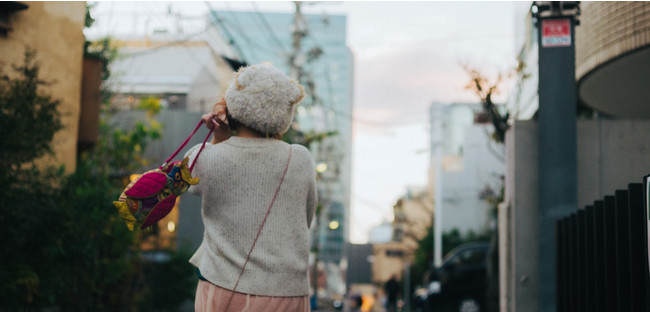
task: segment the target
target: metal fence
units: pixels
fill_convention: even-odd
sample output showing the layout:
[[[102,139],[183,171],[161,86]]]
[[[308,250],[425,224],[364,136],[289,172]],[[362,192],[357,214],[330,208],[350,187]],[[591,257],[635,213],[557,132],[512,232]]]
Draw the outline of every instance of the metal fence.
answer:
[[[646,199],[644,195],[647,191],[645,184],[631,183],[626,190],[617,190],[613,196],[607,196],[580,210],[556,222],[557,274],[557,311],[648,311],[648,251]]]

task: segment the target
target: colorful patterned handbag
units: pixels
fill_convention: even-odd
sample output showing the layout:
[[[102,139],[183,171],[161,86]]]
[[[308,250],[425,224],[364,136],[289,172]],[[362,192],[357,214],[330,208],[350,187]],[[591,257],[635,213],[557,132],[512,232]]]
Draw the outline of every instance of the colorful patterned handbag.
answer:
[[[176,202],[177,197],[186,192],[190,185],[198,184],[199,179],[191,176],[192,170],[196,164],[199,156],[212,132],[208,133],[192,164],[188,167],[189,158],[185,157],[182,161],[169,162],[186,146],[190,139],[202,125],[201,120],[192,133],[173,154],[159,168],[147,171],[132,181],[124,190],[117,201],[112,202],[118,210],[120,217],[125,221],[128,228],[133,231],[135,224],[140,225],[140,229],[144,229],[152,225],[169,214]]]

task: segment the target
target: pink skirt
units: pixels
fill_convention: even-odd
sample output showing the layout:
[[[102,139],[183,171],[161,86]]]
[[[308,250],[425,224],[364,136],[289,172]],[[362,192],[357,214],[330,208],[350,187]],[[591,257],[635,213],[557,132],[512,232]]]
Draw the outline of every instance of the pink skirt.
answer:
[[[309,296],[291,297],[277,297],[253,295],[236,292],[234,293],[230,290],[223,288],[202,280],[199,280],[196,293],[195,302],[195,311],[200,312],[248,312],[267,311],[271,312],[275,311],[282,312],[310,312]]]

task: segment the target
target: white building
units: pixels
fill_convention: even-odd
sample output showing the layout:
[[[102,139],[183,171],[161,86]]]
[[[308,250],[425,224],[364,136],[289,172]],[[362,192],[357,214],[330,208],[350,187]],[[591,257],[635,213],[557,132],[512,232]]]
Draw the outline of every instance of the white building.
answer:
[[[434,103],[431,107],[431,120],[432,124],[431,167],[429,189],[430,194],[436,194],[435,175],[436,149],[440,148],[442,156],[440,184],[442,195],[441,207],[434,207],[434,211],[442,210],[442,231],[447,232],[453,229],[458,229],[463,236],[470,231],[481,233],[496,227],[495,218],[490,218],[490,208],[485,196],[496,195],[501,191],[505,165],[503,145],[496,143],[489,138],[494,127],[485,121],[479,113],[482,109],[479,104],[466,104],[456,103],[449,105]],[[439,124],[440,133],[436,133],[435,123]]]
[[[233,69],[223,57],[219,56],[207,41],[198,41],[182,43],[168,42],[157,42],[153,43],[140,40],[123,43],[123,47],[119,49],[119,58],[111,64],[111,76],[108,82],[110,89],[115,95],[113,101],[113,106],[124,109],[132,109],[138,106],[140,98],[151,97],[159,98],[161,104],[164,108],[175,109],[197,112],[206,112],[211,110],[213,105],[223,96],[233,76]]]
[[[393,236],[393,225],[385,220],[383,223],[373,228],[369,232],[369,244],[375,244],[386,243],[391,241]]]

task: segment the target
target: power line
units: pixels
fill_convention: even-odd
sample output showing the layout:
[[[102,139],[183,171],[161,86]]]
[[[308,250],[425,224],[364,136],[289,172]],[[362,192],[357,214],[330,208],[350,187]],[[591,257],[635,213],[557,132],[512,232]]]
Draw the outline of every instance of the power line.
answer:
[[[384,207],[381,205],[373,202],[369,200],[363,198],[358,195],[357,192],[353,192],[351,195],[355,198],[353,199],[363,204],[367,207],[369,207],[375,210],[383,215],[383,217],[386,217],[386,215],[391,216],[393,215],[392,211],[392,207],[388,206]]]
[[[229,26],[228,28],[231,29],[244,39],[247,45],[251,47],[247,50],[255,60],[255,62],[264,61],[264,59],[261,59],[257,53],[255,49],[263,50],[272,55],[284,55],[287,53],[277,38],[273,33],[271,40],[278,46],[279,50],[275,50],[257,41],[252,40],[244,29],[237,16],[237,13],[233,12],[230,19],[220,19],[219,21],[224,27]],[[265,29],[264,25],[262,25],[261,29]],[[271,29],[267,29],[267,32],[271,32]],[[256,20],[252,20],[253,23]],[[260,15],[262,14],[258,12]]]
[[[139,51],[137,51],[129,53],[125,53],[125,55],[130,56],[134,56],[151,53],[154,52],[159,49],[167,47],[179,45],[185,43],[198,36],[207,32],[207,28],[206,30],[192,34],[189,35],[185,38],[166,42],[159,45],[153,46],[151,48]]]
[[[333,112],[336,116],[344,118],[353,123],[362,123],[371,126],[381,127],[406,125],[428,121],[428,118],[424,119],[397,121],[377,121],[369,120],[357,117],[352,114],[334,109],[334,103],[331,77],[329,74],[329,68],[327,67],[328,61],[325,61],[324,72],[326,87],[329,99],[328,101],[323,101],[321,97],[317,94],[315,96],[315,104],[319,104],[323,108],[325,112]],[[317,47],[322,47],[317,38],[310,31],[305,31],[305,37],[311,39]],[[337,129],[339,125],[335,118],[335,125]],[[310,25],[306,19],[305,23],[308,28]],[[327,53],[323,52],[322,54],[328,59]]]
[[[253,45],[253,43],[243,30],[242,32],[243,28],[241,24],[237,15],[238,14],[232,14],[231,17],[234,22],[234,27],[235,31],[237,31],[242,38],[251,45]],[[252,58],[259,60],[259,58],[254,49],[249,49],[252,54]],[[227,10],[232,13],[232,9],[230,7],[230,2],[226,1]],[[228,19],[224,22],[228,23]]]
[[[256,61],[260,61],[261,59],[257,54],[255,48],[260,50],[264,50],[272,54],[276,54],[279,52],[268,47],[255,41],[250,39],[250,38],[242,28],[231,24],[229,20],[223,21],[228,25],[233,26],[233,29],[243,38],[249,46],[254,48],[246,50],[251,52],[252,56]]]
[[[233,37],[226,27],[223,24],[223,22],[216,12],[213,8],[211,3],[208,1],[203,2],[208,6],[208,8],[210,13],[213,17],[216,23],[220,25],[222,30],[226,36],[229,44],[234,47],[237,52],[243,63],[247,63],[244,57],[244,55],[241,49],[237,43],[235,41]]]
[[[129,53],[125,53],[123,54],[131,60],[129,61],[133,61],[136,56],[139,56],[154,52],[162,48],[171,47],[180,47],[183,52],[187,55],[196,63],[202,67],[206,67],[207,69],[207,64],[197,58],[192,49],[188,46],[182,44],[188,41],[197,36],[207,32],[208,28],[206,27],[205,29],[197,33],[191,34],[185,38],[168,42],[165,43],[146,50]],[[207,70],[208,75],[212,82],[218,85],[219,81],[213,72],[209,70]],[[152,14],[153,10],[149,12],[148,17],[152,17],[159,22],[164,22],[160,16],[156,14]],[[209,45],[207,48],[210,49]]]
[[[266,30],[267,30],[270,35],[271,38],[281,51],[282,53],[287,54],[287,52],[284,48],[282,43],[281,42],[277,37],[264,15],[259,11],[256,3],[255,2],[251,2],[257,15],[264,25]]]
[[[397,126],[406,125],[423,122],[427,122],[429,118],[421,119],[406,120],[398,121],[380,121],[363,119],[355,116],[346,112],[339,111],[334,109],[329,110],[334,113],[343,117],[347,118],[353,122],[358,122],[366,124],[372,126]]]
[[[428,121],[428,118],[424,119],[420,119],[397,121],[379,121],[369,120],[357,117],[352,114],[334,109],[334,101],[332,97],[333,92],[331,84],[331,78],[328,67],[324,65],[324,76],[326,77],[325,81],[327,85],[326,87],[329,97],[329,101],[323,101],[317,94],[315,102],[321,104],[325,111],[333,112],[337,116],[345,118],[351,122],[356,122],[365,124],[369,126],[383,127],[390,126],[397,126],[406,125]],[[320,45],[315,37],[308,32],[307,37],[311,38],[319,47]],[[328,54],[324,53],[322,54],[326,55]]]

